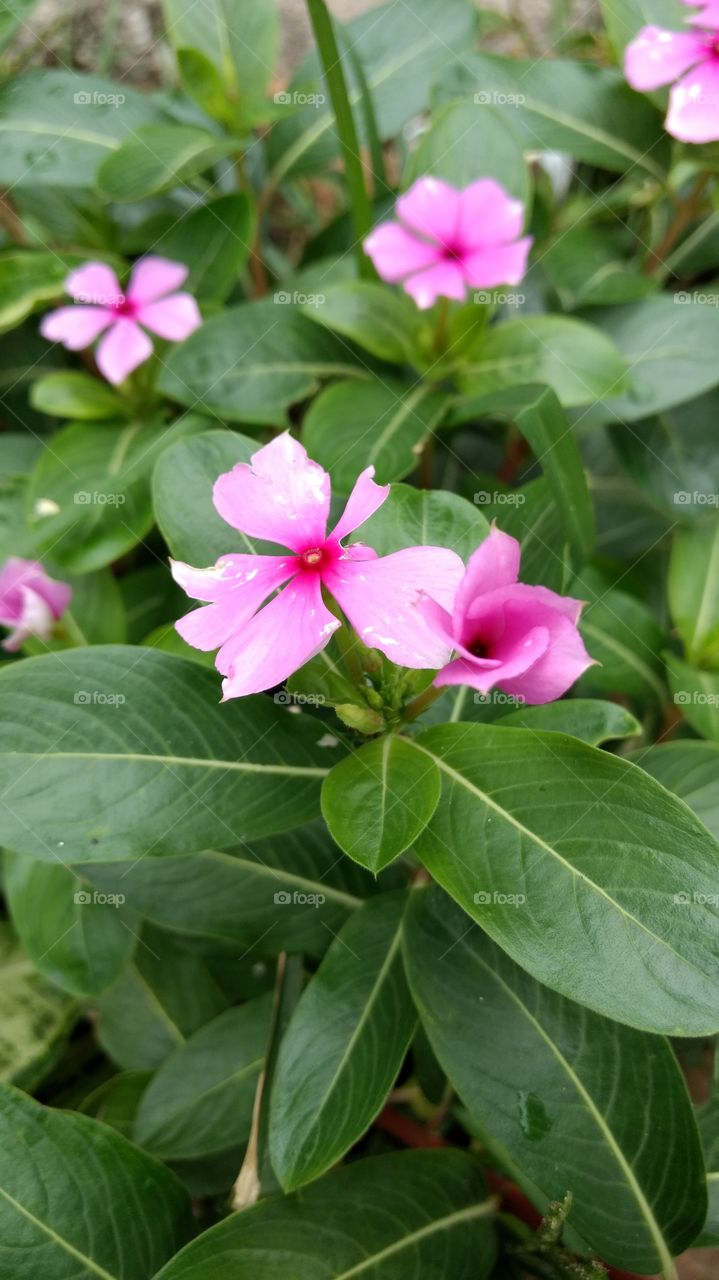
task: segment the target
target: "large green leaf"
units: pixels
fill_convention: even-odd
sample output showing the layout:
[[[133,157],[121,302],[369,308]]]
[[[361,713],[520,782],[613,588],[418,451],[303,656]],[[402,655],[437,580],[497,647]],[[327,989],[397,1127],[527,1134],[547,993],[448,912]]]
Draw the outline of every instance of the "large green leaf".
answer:
[[[49,548],[59,564],[81,574],[105,566],[126,552],[146,535],[153,523],[150,487],[153,467],[160,454],[175,441],[202,428],[204,419],[188,413],[172,424],[135,421],[128,424],[76,422],[64,428],[45,445],[31,476],[27,492],[28,516],[40,548]],[[58,508],[55,514],[43,515],[42,500],[48,500]]]
[[[553,1200],[572,1193],[570,1223],[605,1261],[642,1272],[674,1275],[672,1257],[691,1244],[703,1222],[705,1211],[703,1160],[687,1091],[676,1061],[666,1041],[607,1020],[537,983],[476,928],[468,930],[465,914],[437,890],[413,895],[404,942],[409,980],[426,1030],[444,1070],[468,1107],[533,1182]]]
[[[560,233],[542,257],[542,266],[556,291],[563,310],[574,310],[581,306],[615,305],[636,300],[658,290],[658,281],[642,272],[640,263],[627,261],[627,245],[623,227],[619,230],[619,225],[608,228],[578,224]]]
[[[631,759],[669,790],[684,800],[719,841],[719,743],[685,740],[663,744],[635,752]]]
[[[402,364],[412,360],[416,353],[417,337],[421,322],[420,312],[405,293],[390,290],[378,283],[355,280],[328,286],[325,292],[317,296],[320,300],[317,305],[305,304],[304,314],[317,323],[350,339],[375,356],[391,363]]]
[[[76,995],[96,994],[110,985],[128,964],[136,943],[137,919],[124,901],[126,895],[121,892],[111,895],[94,892],[60,861],[50,863],[7,852],[5,859],[5,888],[12,919],[24,947],[40,971],[62,988]]]
[[[214,564],[219,557],[231,550],[253,553],[262,549],[262,545],[231,528],[218,514],[212,502],[212,487],[220,474],[230,470],[239,462],[247,462],[259,446],[257,442],[238,433],[227,431],[210,431],[193,438],[179,441],[161,456],[155,469],[153,484],[153,498],[156,519],[173,555],[184,561],[201,566]]]
[[[661,652],[665,638],[653,614],[645,604],[628,593],[617,589],[605,590],[595,586],[593,578],[588,575],[572,585],[572,595],[588,601],[580,622],[580,629],[587,649],[598,665],[591,667],[581,678],[579,688],[583,694],[611,696],[621,693],[644,699],[665,700],[666,692],[662,681],[663,667]]]
[[[322,380],[334,377],[370,377],[345,343],[298,312],[287,295],[278,292],[276,300],[249,303],[229,309],[209,321],[169,353],[159,379],[160,389],[173,399],[205,413],[238,422],[287,426],[287,408],[316,391]]]
[[[522,707],[501,717],[501,724],[531,729],[550,730],[568,734],[592,745],[597,746],[605,742],[642,734],[642,727],[635,717],[619,704],[612,702],[578,698],[568,698],[548,704]]]
[[[226,845],[297,826],[317,815],[320,782],[334,762],[334,750],[316,746],[323,727],[309,717],[290,716],[285,709],[260,696],[219,707],[217,679],[192,663],[147,649],[102,645],[29,659],[0,671],[0,766],[4,803],[0,816],[0,841],[19,851],[48,860],[71,855],[74,862],[193,852],[208,844]]]
[[[21,323],[29,314],[43,305],[62,295],[64,282],[70,270],[81,263],[82,259],[76,255],[63,255],[53,252],[42,253],[37,251],[18,250],[0,255],[0,332],[10,329]]]
[[[669,606],[674,623],[684,644],[687,658],[691,663],[719,665],[719,515],[715,514],[709,522],[680,530],[675,534],[669,566],[668,585]]]
[[[641,27],[652,24],[673,30],[681,30],[685,28],[687,13],[680,0],[600,0],[603,19],[610,39],[619,56],[626,46],[637,34]]]
[[[233,103],[247,99],[250,106],[261,95],[274,72],[279,33],[277,12],[273,0],[212,0],[208,3],[188,3],[184,0],[164,0],[167,23],[167,34],[178,51],[199,51],[215,65],[225,82],[228,99]]]
[[[3,1267],[7,1276],[20,1280],[126,1280],[149,1280],[191,1235],[190,1203],[175,1177],[156,1160],[137,1149],[115,1131],[85,1116],[49,1109],[5,1085],[0,1091],[0,1233],[3,1243]]]
[[[199,1237],[160,1272],[154,1280],[219,1280],[268,1280],[291,1272],[293,1280],[317,1280],[321,1276],[391,1280],[414,1276],[429,1280],[486,1280],[494,1263],[495,1245],[492,1218],[495,1202],[487,1198],[480,1163],[467,1153],[450,1150],[400,1152],[355,1162],[306,1189],[282,1199],[270,1198],[231,1216]]]
[[[619,396],[627,384],[626,363],[620,354],[621,344],[609,341],[599,328],[568,317],[544,315],[529,315],[495,326],[485,333],[466,366],[460,370],[460,383],[465,394],[477,395],[529,383],[546,383],[554,390],[560,402],[567,407],[587,405],[601,398]]]
[[[435,878],[508,954],[543,983],[597,1011],[641,1029],[697,1036],[719,1029],[719,1002],[714,975],[719,923],[716,889],[717,842],[684,804],[628,762],[563,735],[488,725],[451,724],[425,731],[413,745],[439,766],[444,792],[432,820],[416,842],[417,853]],[[686,910],[676,898],[688,889],[707,899]]]
[[[369,870],[377,872],[410,846],[429,821],[439,800],[442,782],[435,767],[421,760],[405,740],[396,735],[388,734],[382,738],[364,745],[339,762],[324,781],[321,798],[323,816],[333,837],[344,851]]]
[[[139,127],[165,119],[149,97],[123,84],[60,70],[43,68],[26,71],[21,77],[9,79],[0,88],[0,187],[11,188],[19,184],[31,187],[93,187],[98,166],[122,141]]]
[[[134,1125],[134,1140],[166,1162],[214,1155],[244,1145],[250,1133],[254,1098],[263,1061],[270,1022],[271,997],[268,993],[236,1008],[228,1009],[199,1030],[165,1060],[142,1096]]]
[[[481,511],[459,495],[440,490],[419,490],[407,485],[394,484],[388,498],[374,515],[356,531],[356,538],[371,545],[381,555],[416,545],[437,545],[452,548],[465,560],[477,548],[489,531],[489,523]]]
[[[96,182],[107,199],[124,202],[141,200],[185,183],[213,165],[216,161],[236,148],[235,141],[202,129],[173,123],[153,124],[137,129],[101,164]]]
[[[691,726],[701,735],[712,740],[719,740],[719,670],[707,671],[686,663],[674,654],[666,654],[668,679],[674,702]]]
[[[54,986],[48,983],[18,944],[8,923],[0,922],[0,1022],[3,1031],[0,1043],[0,1080],[14,1083],[32,1089],[46,1072],[74,1019],[74,1004]]]
[[[153,244],[153,253],[187,264],[190,270],[184,287],[199,298],[221,303],[236,285],[249,256],[255,229],[255,210],[250,196],[243,192],[223,195],[203,203],[176,220]]]
[[[479,101],[450,103],[437,113],[430,127],[421,137],[416,150],[411,157],[405,180],[405,185],[426,174],[432,174],[462,189],[479,176],[496,179],[514,197],[528,204],[531,190],[528,170],[520,139],[513,125],[513,114],[500,106],[494,106],[482,95],[478,95]]]

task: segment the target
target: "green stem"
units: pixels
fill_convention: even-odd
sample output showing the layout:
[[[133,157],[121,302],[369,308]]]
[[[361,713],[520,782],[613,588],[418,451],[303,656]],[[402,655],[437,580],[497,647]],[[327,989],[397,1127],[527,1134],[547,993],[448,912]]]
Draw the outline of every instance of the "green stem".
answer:
[[[345,175],[351,207],[359,272],[366,279],[372,279],[372,267],[362,248],[362,241],[371,229],[373,218],[371,205],[366,189],[357,133],[331,17],[324,0],[307,0],[307,6],[323,68],[324,79],[329,93],[344,161]]]
[[[68,609],[63,615],[60,629],[64,631],[68,639],[73,641],[76,647],[86,646],[90,643],[72,614]]]
[[[445,693],[445,689],[431,685],[409,703],[404,709],[402,715],[403,722],[409,722],[417,718]]]

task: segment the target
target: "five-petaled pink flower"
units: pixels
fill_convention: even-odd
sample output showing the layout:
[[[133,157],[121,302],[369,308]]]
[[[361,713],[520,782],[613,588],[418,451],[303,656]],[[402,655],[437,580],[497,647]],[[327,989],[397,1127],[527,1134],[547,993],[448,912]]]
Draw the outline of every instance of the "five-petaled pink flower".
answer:
[[[309,459],[304,447],[286,432],[217,479],[213,493],[214,506],[225,522],[249,536],[290,548],[289,553],[277,555],[227,554],[211,568],[197,569],[172,561],[173,577],[191,597],[208,603],[177,621],[177,631],[191,646],[208,651],[219,647],[215,665],[223,675],[224,700],[260,692],[280,684],[326,646],[341,622],[324,604],[323,588],[333,597],[367,647],[379,649],[396,664],[418,669],[439,667],[450,657],[448,645],[426,626],[415,604],[424,591],[449,608],[463,571],[462,559],[451,550],[430,546],[411,547],[380,558],[372,548],[361,544],[343,545],[345,539],[381,506],[390,488],[373,483],[373,466],[360,473],[338,522],[329,534],[330,477],[320,465]]]
[[[89,263],[71,272],[64,284],[77,305],[61,307],[43,318],[40,328],[42,335],[49,340],[62,343],[69,350],[79,350],[88,346],[101,334],[106,333],[96,350],[96,362],[103,376],[116,386],[152,354],[153,344],[145,329],[164,339],[180,342],[203,323],[195,299],[188,293],[176,292],[186,279],[189,270],[185,265],[155,256],[148,256],[135,264],[125,295],[113,270],[103,263]]]
[[[703,143],[719,140],[719,0],[708,0],[689,21],[695,31],[669,31],[654,25],[645,26],[627,47],[625,54],[625,75],[630,85],[638,91],[647,92],[672,83],[665,127],[677,139],[690,143]]]
[[[518,284],[525,273],[532,237],[520,238],[524,220],[524,209],[521,202],[512,198],[495,180],[486,178],[475,181],[461,191],[434,177],[426,176],[417,180],[409,190],[397,200],[395,209],[398,220],[381,223],[364,241],[364,248],[382,279],[391,283],[400,283],[422,310],[431,307],[439,296],[462,301],[468,288],[485,289]]]
[[[73,592],[69,585],[49,577],[39,562],[10,557],[0,570],[0,624],[11,629],[11,633],[3,642],[2,648],[11,652],[19,649],[28,637],[35,636],[44,640],[49,639],[54,624],[68,607]]]
[[[486,694],[496,684],[506,693],[530,704],[542,704],[559,698],[593,662],[586,651],[577,624],[583,603],[539,586],[519,584],[520,546],[517,540],[493,527],[489,535],[472,555],[449,612],[431,597],[421,601],[419,608],[427,622],[456,655],[435,677],[436,686],[467,684]]]

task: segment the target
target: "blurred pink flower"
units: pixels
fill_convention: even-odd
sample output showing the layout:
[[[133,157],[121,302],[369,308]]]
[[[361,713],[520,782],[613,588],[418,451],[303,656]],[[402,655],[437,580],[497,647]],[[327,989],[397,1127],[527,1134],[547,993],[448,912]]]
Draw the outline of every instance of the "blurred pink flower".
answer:
[[[507,694],[529,704],[542,704],[559,698],[593,662],[576,627],[583,603],[542,587],[519,584],[520,543],[493,526],[489,535],[471,557],[450,612],[434,599],[424,598],[419,607],[427,623],[457,655],[439,672],[434,685],[468,684],[486,694],[496,684]]]
[[[54,624],[68,607],[72,594],[71,586],[49,577],[39,562],[10,557],[0,570],[0,624],[12,629],[11,633],[3,642],[2,646],[5,650],[12,651],[18,650],[29,636],[35,636],[45,640],[49,638]]]
[[[44,317],[39,330],[46,339],[61,343],[70,350],[79,350],[88,346],[101,334],[108,330],[96,351],[96,362],[102,374],[111,384],[118,385],[153,353],[153,344],[144,329],[170,341],[181,341],[202,324],[196,300],[189,294],[176,291],[189,274],[186,265],[149,255],[134,266],[125,296],[113,269],[101,263],[89,263],[71,272],[65,283],[66,290],[78,305],[61,307]]]
[[[460,191],[439,179],[427,176],[418,179],[408,191],[398,199],[395,207],[398,220],[381,223],[364,241],[364,248],[382,279],[391,283],[399,282],[422,310],[430,307],[439,296],[462,301],[468,288],[489,288],[519,284],[525,272],[532,237],[521,237],[525,209],[520,201],[514,199],[493,179],[479,179]]]
[[[670,31],[654,25],[645,26],[626,48],[624,68],[628,83],[639,92],[647,92],[672,83],[665,125],[667,131],[679,140],[690,143],[703,143],[719,140],[719,0],[707,0],[700,12],[688,19],[693,31]]]
[[[342,546],[343,540],[383,504],[390,488],[373,483],[374,467],[361,472],[337,524],[329,535],[330,477],[319,464],[309,459],[304,447],[286,432],[217,479],[213,493],[214,506],[225,522],[249,536],[290,548],[290,553],[275,555],[227,554],[211,568],[197,569],[179,562],[171,562],[174,578],[189,596],[209,603],[178,620],[176,630],[191,646],[208,651],[219,647],[215,665],[223,675],[224,700],[259,692],[280,684],[324,648],[340,624],[323,600],[323,588],[334,598],[366,646],[380,650],[396,664],[419,669],[440,667],[450,655],[446,644],[425,625],[415,606],[423,591],[449,606],[463,571],[462,559],[449,549],[427,546],[413,547],[379,558],[371,548],[360,544]]]

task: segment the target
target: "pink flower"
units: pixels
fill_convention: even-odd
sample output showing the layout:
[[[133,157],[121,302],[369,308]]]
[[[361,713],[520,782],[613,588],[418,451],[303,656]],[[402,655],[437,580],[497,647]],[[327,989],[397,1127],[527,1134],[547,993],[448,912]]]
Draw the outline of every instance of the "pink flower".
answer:
[[[133,269],[125,296],[113,270],[102,263],[90,263],[71,272],[64,285],[77,305],[62,307],[48,314],[41,323],[40,332],[48,340],[62,343],[69,350],[79,350],[88,346],[101,334],[108,330],[96,351],[96,362],[104,377],[116,386],[152,354],[153,344],[144,329],[170,341],[181,341],[203,323],[195,299],[187,293],[175,292],[188,276],[188,267],[160,257],[149,256],[139,261]]]
[[[192,598],[210,602],[177,621],[176,628],[190,645],[208,651],[220,646],[215,665],[223,675],[224,700],[259,692],[280,684],[324,648],[341,623],[324,604],[323,588],[335,599],[366,646],[379,649],[396,664],[419,669],[440,667],[450,656],[446,644],[425,625],[415,606],[422,591],[449,605],[462,574],[462,560],[448,549],[424,546],[408,548],[382,558],[362,543],[343,547],[343,540],[381,506],[390,490],[373,482],[374,467],[361,472],[337,524],[329,535],[330,478],[321,466],[309,459],[303,446],[286,432],[252,455],[250,464],[241,463],[219,477],[212,492],[215,509],[228,524],[252,538],[266,539],[291,549],[282,555],[227,554],[211,568],[199,569],[171,561],[174,578]]]
[[[45,640],[49,638],[54,624],[68,607],[72,594],[71,586],[49,577],[40,563],[11,556],[0,570],[0,624],[11,628],[11,633],[3,642],[2,648],[11,652],[19,649],[29,636],[35,636]]]
[[[667,30],[654,25],[645,26],[627,47],[625,54],[625,75],[630,85],[638,91],[647,92],[673,82],[665,125],[668,132],[681,141],[692,143],[705,143],[719,139],[719,0],[709,0],[702,7],[702,11],[688,20],[692,25],[709,29],[679,32]]]
[[[457,655],[435,678],[435,686],[466,684],[486,693],[496,684],[506,693],[530,704],[551,702],[563,694],[592,663],[576,627],[583,603],[539,586],[519,584],[520,543],[493,526],[490,534],[471,557],[458,589],[451,614],[433,599],[424,599],[419,606],[426,621]]]
[[[429,308],[440,296],[462,301],[468,288],[491,288],[520,282],[525,272],[532,237],[519,238],[523,227],[524,211],[522,202],[512,199],[494,179],[480,179],[460,191],[441,180],[428,176],[417,180],[409,190],[396,201],[397,220],[382,223],[364,240],[364,247],[380,276],[390,283],[400,282],[421,309]]]

